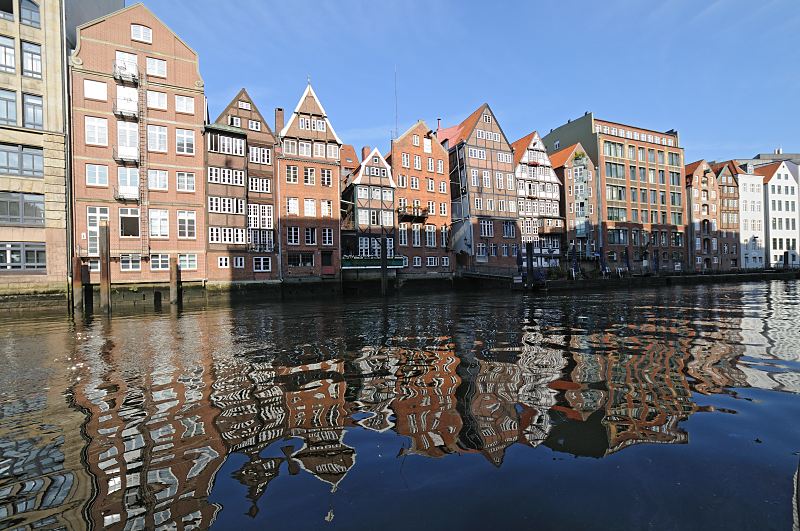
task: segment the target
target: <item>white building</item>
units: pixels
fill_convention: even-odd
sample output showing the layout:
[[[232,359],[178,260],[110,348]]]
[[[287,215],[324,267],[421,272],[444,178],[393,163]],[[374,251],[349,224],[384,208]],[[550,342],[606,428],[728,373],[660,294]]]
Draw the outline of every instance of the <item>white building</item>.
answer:
[[[518,196],[517,207],[521,237],[524,251],[527,242],[533,242],[533,267],[558,267],[562,255],[562,244],[565,234],[565,224],[564,213],[560,211],[561,188],[562,184],[553,169],[545,147],[538,133],[535,131],[512,143]]]
[[[756,269],[765,267],[765,250],[766,240],[764,222],[765,218],[763,182],[763,177],[754,173],[753,165],[748,163],[744,165],[735,165],[737,170],[736,179],[738,183],[739,197],[739,243],[740,264],[743,269]]]
[[[768,267],[800,267],[797,250],[798,230],[800,226],[798,222],[798,180],[791,172],[786,162],[781,161],[754,168],[755,174],[763,178],[763,190],[765,217],[766,260]]]

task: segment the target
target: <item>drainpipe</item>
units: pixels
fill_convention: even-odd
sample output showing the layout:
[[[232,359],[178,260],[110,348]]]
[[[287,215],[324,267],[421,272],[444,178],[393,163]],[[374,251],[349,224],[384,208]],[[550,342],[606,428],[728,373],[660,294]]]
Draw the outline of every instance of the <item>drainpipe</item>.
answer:
[[[74,216],[74,211],[72,197],[72,178],[71,174],[72,160],[70,125],[72,96],[71,92],[72,88],[69,77],[68,58],[69,53],[66,32],[66,6],[62,0],[60,8],[61,19],[60,24],[61,28],[62,76],[62,112],[64,136],[65,156],[64,160],[65,168],[65,195],[67,270],[68,281],[67,283],[68,297],[75,297],[71,291],[72,279],[75,273],[72,267],[72,258],[74,254],[73,222]]]

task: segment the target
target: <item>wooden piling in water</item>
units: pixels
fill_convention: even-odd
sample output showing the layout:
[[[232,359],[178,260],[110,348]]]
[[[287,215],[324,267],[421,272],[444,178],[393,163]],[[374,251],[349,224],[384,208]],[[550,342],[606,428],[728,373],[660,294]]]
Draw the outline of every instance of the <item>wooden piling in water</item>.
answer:
[[[101,220],[99,227],[99,242],[100,264],[100,308],[102,312],[109,313],[111,310],[110,287],[110,237],[108,224],[108,220]]]
[[[174,256],[170,256],[170,299],[169,301],[171,305],[175,305],[180,304],[181,294],[180,275],[180,271],[177,257],[173,255]]]
[[[82,261],[80,257],[73,257],[72,268],[72,296],[73,310],[77,312],[79,311],[83,311],[84,303],[83,267]]]
[[[386,297],[388,290],[388,267],[387,244],[387,240],[384,232],[381,237],[381,260],[380,264],[381,270],[381,295]]]

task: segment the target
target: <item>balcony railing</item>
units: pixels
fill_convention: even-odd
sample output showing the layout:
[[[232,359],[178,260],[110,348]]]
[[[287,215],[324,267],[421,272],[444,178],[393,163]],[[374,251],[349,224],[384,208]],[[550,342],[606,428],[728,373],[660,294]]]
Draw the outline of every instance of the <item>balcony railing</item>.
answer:
[[[124,61],[115,61],[113,65],[113,77],[120,81],[138,84],[139,80],[139,72],[138,67],[136,64]]]
[[[403,219],[426,219],[429,214],[428,208],[409,206],[404,207],[398,207],[397,211],[398,213],[398,218]]]
[[[350,257],[342,257],[342,269],[371,268],[373,269],[381,267],[381,258],[373,256],[354,256]],[[403,259],[400,257],[387,258],[387,268],[403,268]]]
[[[113,108],[113,114],[122,118],[138,118],[138,106],[136,100],[118,98],[114,101]]]
[[[115,161],[122,163],[134,164],[139,162],[139,151],[138,147],[115,146],[113,149],[113,157]]]
[[[114,196],[116,200],[125,201],[139,201],[139,190],[138,186],[115,186],[114,189]]]

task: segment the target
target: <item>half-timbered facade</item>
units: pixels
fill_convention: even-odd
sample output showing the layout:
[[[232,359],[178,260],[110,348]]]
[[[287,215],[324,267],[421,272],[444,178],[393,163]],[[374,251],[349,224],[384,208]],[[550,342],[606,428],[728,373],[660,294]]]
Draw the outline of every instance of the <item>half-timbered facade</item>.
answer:
[[[553,170],[562,183],[562,211],[566,221],[566,245],[565,254],[569,259],[581,260],[593,258],[597,248],[593,243],[596,239],[596,229],[598,225],[596,187],[597,181],[595,177],[594,164],[589,158],[581,144],[577,143],[550,154],[550,159]]]
[[[452,212],[452,244],[460,267],[502,274],[514,273],[518,270],[517,261],[520,240],[517,228],[517,191],[514,174],[514,164],[512,148],[488,104],[483,104],[459,125],[439,130],[437,136],[449,153]]]
[[[213,124],[206,126],[208,237],[207,269],[210,281],[229,282],[255,282],[278,279],[277,257],[274,232],[276,223],[275,214],[273,161],[275,140],[271,129],[245,89],[241,89]]]
[[[532,241],[533,259],[533,267],[557,267],[561,262],[565,227],[565,220],[561,207],[561,193],[562,183],[553,170],[550,160],[538,133],[534,131],[513,143],[516,182],[517,188],[517,210],[519,217],[519,227],[523,249],[528,249],[523,245]]]

